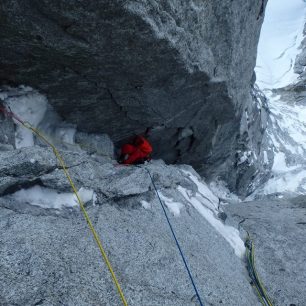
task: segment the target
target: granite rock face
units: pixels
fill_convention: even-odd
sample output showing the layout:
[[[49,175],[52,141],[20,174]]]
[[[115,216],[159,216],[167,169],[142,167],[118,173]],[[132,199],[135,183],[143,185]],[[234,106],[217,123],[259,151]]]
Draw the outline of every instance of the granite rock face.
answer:
[[[228,181],[233,190],[237,185],[238,177],[227,174],[235,172],[236,152],[242,146],[258,150],[261,140],[260,128],[262,124],[258,120],[243,124],[243,114],[253,108],[253,102],[250,94],[253,81],[252,77],[255,64],[257,44],[266,1],[261,0],[187,1],[136,1],[106,0],[100,1],[50,0],[3,0],[0,9],[0,48],[1,52],[0,79],[3,84],[25,84],[33,87],[45,94],[60,116],[72,124],[76,124],[81,131],[95,133],[106,133],[118,144],[134,134],[147,131],[155,149],[155,157],[162,158],[167,162],[181,162],[192,164],[203,174],[221,176]],[[258,109],[254,108],[252,116],[258,117]],[[245,193],[245,185],[238,192]]]
[[[289,305],[304,305],[306,300],[305,288],[306,284],[306,262],[305,257],[306,247],[306,213],[305,196],[300,196],[286,199],[277,199],[267,198],[257,201],[225,206],[225,210],[228,215],[227,222],[238,225],[240,223],[242,231],[247,230],[254,240],[255,246],[255,254],[258,272],[275,306]]]
[[[101,238],[126,297],[129,305],[198,305],[193,289],[172,237],[146,169],[150,171],[160,194],[182,204],[180,215],[175,217],[169,209],[169,216],[185,254],[205,305],[260,305],[249,283],[243,261],[235,255],[234,250],[226,240],[192,206],[188,205],[177,189],[178,185],[187,189],[190,196],[198,190],[197,185],[187,176],[185,170],[200,178],[190,166],[167,166],[160,160],[141,167],[119,167],[111,160],[98,161],[84,152],[61,151],[77,188],[92,188],[97,194],[96,206],[90,201],[86,203],[87,210]],[[62,209],[44,208],[23,198],[16,199],[13,194],[21,188],[27,189],[34,185],[55,190],[59,193],[70,192],[70,188],[50,149],[33,147],[9,152],[0,152],[0,253],[0,305],[121,305],[121,302],[84,219],[78,207],[67,207]]]
[[[13,149],[15,146],[14,124],[13,123],[10,119],[5,117],[3,113],[0,113],[0,142],[1,150],[9,149],[9,148]]]

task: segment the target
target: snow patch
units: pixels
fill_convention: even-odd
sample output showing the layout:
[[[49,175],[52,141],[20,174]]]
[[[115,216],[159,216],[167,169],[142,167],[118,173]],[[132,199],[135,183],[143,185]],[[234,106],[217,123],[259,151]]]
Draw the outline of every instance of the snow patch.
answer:
[[[189,191],[181,186],[177,188],[189,204],[190,204],[213,226],[225,239],[234,249],[235,253],[238,257],[242,258],[245,252],[244,243],[240,237],[238,230],[233,227],[225,225],[218,219],[216,217],[213,211],[206,205],[210,202],[205,198],[197,196],[191,196]]]
[[[78,205],[77,197],[72,193],[60,193],[55,190],[39,186],[34,186],[27,189],[22,189],[14,193],[12,196],[13,199],[19,202],[23,202],[42,207],[47,208],[61,209],[65,207],[74,207]],[[91,201],[95,204],[97,199],[96,195],[93,190],[87,189],[82,187],[79,191],[78,194],[81,199],[84,203]]]
[[[277,152],[274,156],[274,162],[273,164],[272,171],[277,173],[278,172],[286,172],[288,169],[286,162],[286,157],[284,153],[282,152]]]
[[[190,179],[193,183],[195,183],[198,189],[198,196],[199,196],[205,199],[206,202],[207,200],[209,204],[208,206],[213,210],[218,212],[219,200],[219,198],[214,194],[213,193],[206,184],[200,181],[200,179],[190,172],[185,170],[182,170],[182,172],[186,174]]]
[[[219,199],[209,188],[206,184],[202,181],[193,173],[185,170],[181,170],[184,174],[188,176],[191,181],[197,186],[197,192],[191,191],[179,185],[177,189],[189,205],[193,207],[217,230],[234,249],[235,253],[238,257],[242,258],[245,252],[244,243],[240,237],[238,230],[233,227],[224,224],[219,220],[217,216],[220,211],[218,205],[219,207]],[[167,197],[160,192],[159,193],[161,199],[169,210],[174,216],[179,216],[182,209],[183,209],[184,205],[180,202],[176,202],[172,199]],[[148,203],[145,201],[140,201],[144,208],[148,207]]]
[[[184,206],[182,203],[176,202],[172,199],[165,196],[160,192],[159,191],[159,195],[161,199],[172,214],[177,217],[178,216],[179,216],[181,211]]]
[[[239,160],[237,164],[238,165],[245,163],[251,155],[251,151],[246,151],[242,153],[242,155]],[[240,153],[240,151],[237,152]]]
[[[66,126],[68,127],[57,127],[56,130],[56,139],[65,144],[69,144],[73,145],[75,144],[75,140],[76,128],[74,127],[70,127]]]
[[[300,53],[299,47],[303,38],[303,30],[305,22],[306,10],[306,3],[301,0],[269,0],[266,7],[265,17],[261,32],[258,48],[258,52],[256,68],[257,82],[261,89],[272,88],[281,88],[294,82],[297,78],[297,74],[295,74],[293,68],[296,56]]]
[[[217,218],[217,214],[220,212],[219,207],[219,198],[210,190],[208,186],[192,173],[185,170],[181,170],[198,186],[198,192],[194,193],[186,189],[181,186],[178,186],[178,191],[182,194],[186,201],[192,205],[226,240],[234,249],[235,253],[238,257],[242,258],[245,252],[244,243],[240,237],[238,230],[233,227],[224,224]]]
[[[225,204],[224,201],[227,202],[227,201],[232,202],[241,202],[241,199],[235,194],[231,192],[230,191],[227,187],[226,183],[224,181],[220,180],[216,180],[211,182],[210,181],[209,187],[212,192],[220,199],[223,201],[221,204]]]
[[[144,200],[141,200],[140,202],[143,208],[147,210],[150,210],[151,208],[151,204],[148,202]]]
[[[254,194],[247,198],[247,201],[254,200],[257,194],[263,194],[288,193],[295,193],[306,194],[306,169],[298,169],[293,171],[280,174],[282,175],[272,177],[263,187],[263,188],[259,190]]]
[[[75,126],[69,125],[61,121],[60,117],[55,112],[52,107],[48,103],[47,98],[30,87],[20,86],[16,88],[7,87],[0,89],[0,97],[4,100],[6,105],[11,108],[12,112],[16,114],[20,119],[31,124],[34,128],[38,128],[53,144],[66,147],[69,145],[73,145],[74,149],[80,150],[79,146],[75,145],[75,136],[76,130]],[[16,148],[18,148],[34,146],[35,142],[33,133],[14,120],[16,124],[16,130],[15,135],[16,139],[15,144]]]
[[[263,153],[264,163],[266,165],[270,164],[269,163],[267,152],[268,151],[264,151]]]
[[[8,88],[7,92],[2,90],[0,96],[11,109],[13,113],[14,113],[24,121],[29,122],[33,127],[37,127],[42,120],[45,114],[47,107],[47,101],[46,97],[40,94],[31,88],[22,86],[17,89]],[[24,128],[23,126],[17,125],[15,134],[16,140],[15,144],[16,148],[28,147],[34,145],[34,138],[33,133],[29,130]]]

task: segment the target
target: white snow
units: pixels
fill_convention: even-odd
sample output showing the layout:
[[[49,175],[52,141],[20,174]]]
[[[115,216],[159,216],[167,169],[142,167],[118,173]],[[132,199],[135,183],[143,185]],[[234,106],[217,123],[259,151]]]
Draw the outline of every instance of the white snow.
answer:
[[[203,198],[208,204],[208,205],[213,211],[218,212],[219,200],[219,198],[215,195],[213,193],[209,188],[207,185],[200,181],[198,177],[197,177],[193,174],[192,173],[185,170],[182,170],[191,180],[193,182],[197,185],[198,189],[198,197]]]
[[[274,156],[274,161],[272,169],[272,171],[276,173],[279,172],[286,172],[288,169],[286,162],[286,157],[284,153],[282,152],[277,152]]]
[[[46,97],[40,94],[31,88],[22,86],[17,89],[9,88],[7,90],[0,93],[0,97],[4,99],[5,103],[10,107],[13,113],[14,113],[24,121],[29,122],[33,127],[37,127],[37,126],[42,120],[45,114],[47,107],[47,101]],[[16,143],[15,141],[16,148],[28,147],[34,145],[34,138],[33,133],[29,130],[24,128],[23,126],[17,125],[16,130]]]
[[[234,249],[236,255],[242,258],[244,254],[245,250],[244,243],[240,237],[238,230],[233,227],[224,224],[216,217],[219,212],[219,198],[211,191],[207,185],[192,173],[186,170],[182,170],[197,186],[199,191],[194,194],[192,191],[186,189],[181,186],[178,186],[178,191],[182,194],[186,201],[192,205],[226,240]]]
[[[185,200],[187,204],[193,207],[208,221],[210,225],[214,227],[221,235],[233,248],[235,253],[238,257],[242,258],[245,252],[244,243],[240,237],[238,230],[233,227],[224,224],[218,219],[217,214],[222,211],[219,208],[219,199],[210,189],[205,182],[200,179],[196,174],[185,170],[180,170],[189,177],[189,179],[198,187],[196,192],[187,189],[179,185],[177,189]],[[177,217],[179,216],[184,206],[181,202],[177,202],[173,199],[166,196],[159,191],[159,193],[161,199],[172,214]],[[151,208],[151,205],[145,201],[141,201],[142,206],[146,209]],[[223,193],[225,188],[224,186]]]
[[[95,205],[97,201],[97,197],[95,192],[91,189],[86,188],[82,187],[81,187],[78,192],[78,194],[82,201],[85,203],[92,201],[92,204]]]
[[[243,152],[243,153],[239,160],[237,164],[239,165],[242,164],[247,161],[249,156],[249,152]]]
[[[285,103],[271,99],[270,102],[271,115],[274,119],[268,133],[272,140],[274,148],[274,160],[272,168],[272,177],[261,187],[252,194],[247,200],[253,200],[256,195],[264,195],[281,192],[304,192],[301,184],[303,184],[303,178],[306,173],[303,169],[304,165],[303,159],[303,155],[306,156],[306,125],[301,118],[305,112],[304,107],[286,105]],[[288,158],[288,154],[295,156],[299,156],[298,160]],[[268,163],[268,159],[266,151],[264,153],[264,163]]]
[[[296,170],[289,172],[283,173],[282,175],[271,178],[265,185],[263,191],[264,194],[270,194],[284,192],[296,192],[304,193],[305,195],[306,189],[306,172],[305,168],[300,170]]]
[[[298,79],[298,75],[294,73],[294,64],[297,56],[301,51],[299,48],[304,36],[303,31],[306,19],[306,2],[302,0],[269,0],[267,4],[265,16],[258,47],[258,54],[256,70],[257,80],[257,84],[264,92],[268,100],[268,105],[271,112],[270,116],[272,123],[268,128],[267,133],[272,141],[271,145],[274,152],[274,161],[272,169],[272,175],[268,182],[262,186],[247,199],[252,200],[255,196],[283,192],[295,192],[304,193],[306,192],[304,180],[305,173],[306,141],[306,108],[302,105],[298,105],[286,101],[284,97],[274,94],[272,90],[276,88],[282,88],[295,83]],[[266,152],[264,152],[264,163],[268,164],[268,157]]]
[[[176,202],[172,199],[167,197],[160,192],[159,191],[159,195],[161,199],[167,207],[172,214],[177,217],[178,216],[179,216],[181,211],[184,206],[182,203]]]
[[[216,229],[234,249],[235,253],[238,257],[242,258],[245,252],[244,243],[240,237],[239,232],[236,228],[224,224],[218,219],[217,219],[214,213],[207,205],[209,202],[205,197],[199,197],[199,193],[197,196],[191,196],[191,192],[181,186],[179,186],[178,189],[186,200],[188,202]]]
[[[300,51],[299,47],[303,37],[303,30],[305,22],[306,10],[306,3],[302,0],[269,0],[266,7],[265,18],[262,28],[258,48],[258,52],[256,68],[257,82],[261,89],[281,88],[295,81],[297,77],[293,70],[294,61]]]
[[[75,145],[75,139],[76,127],[62,122],[59,117],[48,103],[47,98],[30,87],[20,86],[17,88],[8,87],[4,89],[0,90],[0,97],[4,100],[6,105],[10,107],[13,113],[14,113],[22,120],[31,124],[34,128],[38,128],[53,144],[60,145],[73,145],[73,149],[80,150],[79,146]],[[15,144],[16,148],[28,147],[34,145],[34,136],[32,132],[22,126],[16,121],[16,130],[15,134],[16,138]]]
[[[273,131],[269,132],[272,133],[274,130],[276,135],[274,135],[273,142],[276,147],[279,147],[279,143],[281,143],[292,153],[299,154],[304,151],[306,151],[306,109],[304,106],[295,104],[293,105],[281,100],[280,96],[275,96],[270,92],[265,92],[269,100],[269,107],[271,111],[272,115],[271,116],[273,124]],[[284,140],[280,139],[276,140],[276,137],[280,137],[281,133],[279,133],[280,131],[284,134],[286,134],[292,138],[292,142],[290,144],[285,138]]]
[[[303,172],[304,160],[303,156],[306,156],[306,108],[301,105],[292,105],[282,101],[279,95],[274,95],[269,91],[265,91],[269,102],[269,106],[271,113],[272,125],[267,132],[272,140],[272,144],[274,147],[274,160],[272,170],[273,177],[263,186],[247,199],[252,200],[256,194],[262,195],[280,192],[303,192],[303,187],[298,185],[303,184]],[[300,157],[297,159],[287,158],[290,155]],[[266,161],[266,156],[264,160]]]
[[[148,202],[144,200],[141,200],[140,202],[143,208],[147,210],[150,210],[151,208],[151,204]]]
[[[63,143],[67,144],[71,144],[73,145],[75,144],[75,140],[76,128],[74,127],[70,127],[66,126],[68,127],[57,127],[56,130],[56,139]]]
[[[264,164],[268,164],[269,162],[268,158],[267,151],[265,151],[263,152],[264,158]]]
[[[12,196],[16,201],[23,202],[38,206],[45,208],[49,208],[60,209],[66,207],[73,207],[79,205],[75,195],[72,193],[60,193],[55,190],[43,187],[37,185],[27,189],[22,189],[14,193]],[[82,187],[78,193],[81,199],[85,203],[91,201],[95,204],[96,199],[96,195],[93,190],[87,189]]]
[[[227,187],[226,183],[224,181],[220,180],[217,180],[210,182],[209,185],[210,190],[220,199],[221,199],[226,202],[219,203],[223,205],[227,203],[227,201],[234,202],[241,202],[241,200],[238,196],[231,192],[230,191]]]

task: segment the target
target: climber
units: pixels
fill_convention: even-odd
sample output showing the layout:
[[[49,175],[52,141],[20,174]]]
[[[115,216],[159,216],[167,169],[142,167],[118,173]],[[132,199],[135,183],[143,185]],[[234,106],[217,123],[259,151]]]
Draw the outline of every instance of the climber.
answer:
[[[124,164],[128,165],[131,164],[141,164],[145,162],[150,160],[150,156],[152,152],[152,147],[150,143],[142,136],[137,135],[133,140],[132,143],[128,143],[123,145],[121,148],[121,154],[118,162]]]

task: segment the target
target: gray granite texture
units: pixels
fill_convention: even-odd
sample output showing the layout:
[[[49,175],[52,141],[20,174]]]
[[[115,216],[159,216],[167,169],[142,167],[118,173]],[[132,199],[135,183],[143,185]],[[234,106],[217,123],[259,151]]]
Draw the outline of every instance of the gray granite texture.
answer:
[[[241,231],[245,233],[245,230],[249,232],[255,244],[255,255],[257,270],[275,306],[303,306],[306,302],[306,294],[305,290],[306,284],[306,261],[305,257],[306,249],[306,205],[305,196],[300,196],[283,199],[264,198],[259,201],[249,202],[233,205],[229,205],[224,208],[228,216],[227,223],[237,226],[240,222]]]
[[[203,301],[207,305],[260,305],[250,285],[243,261],[235,255],[234,250],[228,243],[192,206],[188,205],[177,189],[178,185],[188,189],[190,193],[197,191],[197,187],[182,170],[187,170],[197,176],[196,172],[189,166],[167,166],[160,160],[141,167],[122,167],[107,159],[99,161],[83,152],[62,152],[71,175],[77,187],[93,188],[97,195],[97,202],[94,207],[91,202],[86,203],[86,208],[101,239],[126,297],[129,305],[199,305],[191,284],[155,193],[146,168],[151,172],[159,192],[176,201],[180,201],[184,206],[179,216],[175,216],[168,210],[169,216],[186,257]],[[59,193],[71,191],[50,150],[43,148],[34,147],[10,152],[1,152],[0,167],[0,306],[65,305],[104,305],[122,305],[106,267],[84,219],[78,207],[60,209],[43,208],[23,199],[16,200],[12,195],[21,188],[26,189],[34,185],[51,188]],[[142,206],[141,201],[148,202],[146,209]]]
[[[77,124],[79,131],[109,135],[117,145],[134,134],[147,132],[154,147],[154,156],[172,163],[176,162],[190,164],[203,174],[223,177],[233,189],[239,187],[238,193],[246,194],[249,180],[237,175],[236,151],[241,149],[259,152],[262,138],[261,128],[266,126],[250,94],[254,80],[253,75],[259,34],[263,18],[266,0],[224,0],[220,1],[200,0],[161,1],[85,0],[2,0],[0,8],[0,83],[14,85],[25,84],[33,87],[46,95],[60,116],[71,124]],[[244,117],[246,110],[252,120],[246,122]],[[255,172],[256,166],[249,172]]]

